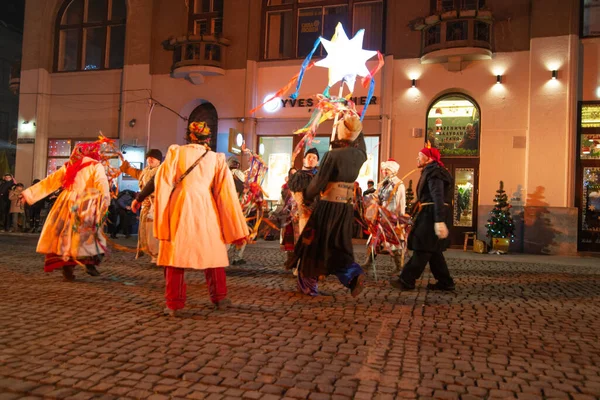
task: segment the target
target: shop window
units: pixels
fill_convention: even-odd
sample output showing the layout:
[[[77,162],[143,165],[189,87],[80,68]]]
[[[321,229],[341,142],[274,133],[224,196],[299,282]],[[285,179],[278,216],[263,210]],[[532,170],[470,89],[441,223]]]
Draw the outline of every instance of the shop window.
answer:
[[[48,144],[47,171],[47,176],[55,172],[67,162],[75,146],[80,143],[90,143],[96,140],[95,139],[89,140],[59,139],[49,139]],[[119,168],[120,163],[119,159],[115,156],[109,162],[112,167]],[[118,139],[115,144],[118,146]]]
[[[380,136],[365,136],[365,142],[367,154],[367,160],[361,168],[357,181],[362,189],[366,191],[368,179],[377,182],[379,169],[379,150]],[[310,146],[305,146],[305,152],[308,148],[313,147],[319,152],[320,160],[322,160],[325,153],[329,151],[330,137],[317,137]]]
[[[434,102],[427,114],[427,138],[432,146],[438,148],[443,156],[479,156],[480,120],[480,112],[478,107],[473,100],[462,94],[450,94],[443,97]]]
[[[581,111],[581,132],[580,155],[580,159],[595,160],[600,160],[600,104],[590,104],[588,105],[583,105]]]
[[[189,32],[195,35],[219,35],[222,33],[223,25],[223,0],[190,0],[189,11],[189,22],[188,26]]]
[[[364,48],[375,50],[382,48],[383,28],[383,0],[341,0],[337,1],[312,0],[308,3],[304,0],[270,0],[265,9],[266,22],[264,59],[302,58],[306,56],[312,49],[317,38],[321,36],[327,38],[332,37],[337,23],[342,23],[348,35],[356,33],[360,29],[365,29]],[[317,51],[316,55],[325,55],[326,51],[321,46]]]
[[[582,36],[600,36],[600,0],[583,0],[582,15]]]
[[[268,170],[262,185],[263,189],[266,191],[268,200],[278,201],[281,196],[281,188],[285,182],[290,168],[292,164],[293,140],[293,136],[287,136],[283,137],[259,137],[259,153],[264,161],[268,165]]]
[[[126,14],[126,7],[125,0],[70,0],[65,2],[58,15],[55,48],[55,61],[54,70],[60,72],[69,71],[94,70],[122,68],[124,64],[124,53]]]

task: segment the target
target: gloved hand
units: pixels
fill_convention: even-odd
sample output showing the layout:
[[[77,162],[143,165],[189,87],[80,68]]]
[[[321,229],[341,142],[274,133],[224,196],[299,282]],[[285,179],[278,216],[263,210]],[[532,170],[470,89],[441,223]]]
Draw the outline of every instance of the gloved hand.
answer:
[[[438,238],[443,239],[447,238],[449,234],[448,228],[444,222],[439,222],[434,224],[434,229],[435,233]]]

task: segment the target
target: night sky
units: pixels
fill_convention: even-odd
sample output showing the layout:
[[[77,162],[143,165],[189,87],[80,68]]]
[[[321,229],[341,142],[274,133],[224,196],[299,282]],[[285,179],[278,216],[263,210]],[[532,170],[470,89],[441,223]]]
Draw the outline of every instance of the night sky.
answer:
[[[23,28],[23,24],[25,4],[25,0],[0,0],[0,20],[22,32]]]

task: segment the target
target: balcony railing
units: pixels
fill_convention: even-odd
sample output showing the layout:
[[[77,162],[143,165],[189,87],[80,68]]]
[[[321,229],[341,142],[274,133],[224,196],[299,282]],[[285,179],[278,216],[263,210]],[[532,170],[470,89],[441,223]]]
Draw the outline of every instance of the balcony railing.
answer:
[[[481,59],[490,58],[492,53],[492,26],[491,13],[487,10],[450,10],[437,15],[432,15],[426,18],[416,20],[412,22],[413,29],[422,31],[422,62],[445,62],[449,56],[460,56],[464,59]]]
[[[165,50],[173,50],[173,63],[172,68],[173,72],[185,67],[213,67],[216,69],[222,69],[224,65],[225,49],[230,44],[229,40],[217,35],[191,35],[183,37],[172,38],[164,43]]]

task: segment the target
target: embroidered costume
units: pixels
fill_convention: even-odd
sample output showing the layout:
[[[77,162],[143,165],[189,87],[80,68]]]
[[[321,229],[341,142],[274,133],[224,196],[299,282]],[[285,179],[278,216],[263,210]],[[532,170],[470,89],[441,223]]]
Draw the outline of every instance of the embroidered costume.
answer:
[[[83,143],[76,146],[68,162],[55,172],[23,192],[23,197],[28,204],[33,204],[61,188],[63,188],[50,212],[43,227],[36,251],[46,255],[44,270],[49,272],[62,267],[65,279],[70,281],[74,279],[73,270],[76,265],[85,265],[89,275],[100,275],[95,266],[100,264],[101,256],[105,253],[106,241],[102,232],[102,226],[110,200],[109,183],[103,162],[107,160],[103,153],[103,145],[112,143],[109,139],[102,138],[95,143]]]
[[[306,289],[312,294],[317,293],[316,279],[321,275],[335,274],[342,284],[350,289],[353,296],[357,296],[364,287],[364,271],[354,260],[352,237],[354,211],[352,202],[354,182],[358,176],[360,169],[367,158],[364,137],[361,132],[363,126],[355,112],[346,111],[337,126],[337,140],[332,142],[332,148],[323,158],[318,172],[305,191],[303,197],[305,202],[311,202],[321,195],[295,247],[295,257],[298,261],[298,273],[300,277],[314,279],[314,285]]]

